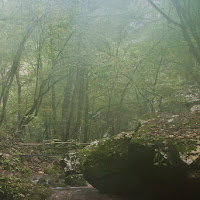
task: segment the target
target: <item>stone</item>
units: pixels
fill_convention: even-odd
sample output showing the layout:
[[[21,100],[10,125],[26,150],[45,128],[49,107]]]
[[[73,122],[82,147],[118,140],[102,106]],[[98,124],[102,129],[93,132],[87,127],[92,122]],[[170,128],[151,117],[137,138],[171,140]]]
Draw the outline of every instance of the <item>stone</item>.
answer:
[[[76,174],[74,175],[70,175],[65,178],[65,183],[66,185],[70,185],[72,187],[80,187],[87,186],[88,184],[85,179],[84,179],[82,174]]]
[[[130,142],[133,133],[121,133],[109,139],[103,140],[98,142],[98,144],[94,144],[83,149],[80,154],[80,161],[82,165],[82,170],[84,177],[91,185],[99,190],[99,191],[108,193],[117,194],[126,194],[127,190],[125,182],[127,181],[128,163],[128,145]]]
[[[41,185],[47,185],[48,183],[47,179],[43,177],[41,177],[38,181],[37,183]]]
[[[182,161],[178,152],[173,144],[161,143],[164,141],[151,141],[143,137],[144,141],[138,138],[137,134],[129,133],[122,133],[104,141],[99,141],[98,144],[87,147],[81,151],[80,155],[82,158],[80,160],[84,177],[90,184],[101,192],[111,194],[126,196],[134,196],[135,198],[150,199],[169,199],[190,198],[189,194],[193,193],[194,195],[198,194],[196,192],[197,185],[193,184],[192,180],[188,178],[188,169],[187,164]]]
[[[60,165],[63,167],[66,174],[67,175],[78,174],[79,172],[79,160],[77,156],[77,152],[73,151],[69,151],[71,152],[68,152],[64,159],[63,159],[60,161]]]
[[[192,106],[190,110],[192,112],[190,113],[200,112],[200,105],[195,105],[193,106]]]

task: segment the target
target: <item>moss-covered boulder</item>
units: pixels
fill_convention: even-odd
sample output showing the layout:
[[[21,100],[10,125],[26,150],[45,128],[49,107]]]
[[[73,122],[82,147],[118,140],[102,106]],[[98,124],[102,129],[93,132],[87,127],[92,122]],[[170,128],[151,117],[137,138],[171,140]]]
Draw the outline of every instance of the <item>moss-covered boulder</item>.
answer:
[[[128,165],[128,146],[131,140],[133,133],[122,133],[109,139],[97,142],[97,141],[85,148],[80,152],[80,161],[83,174],[85,179],[92,185],[100,191],[103,192],[117,194],[127,194],[126,188]]]
[[[184,156],[189,152],[194,151],[196,140],[192,137],[186,137],[178,131],[169,116],[165,121],[159,121],[159,118],[146,123],[141,127],[137,133],[122,133],[104,141],[94,142],[94,144],[87,147],[80,152],[80,160],[84,177],[89,183],[102,192],[114,194],[127,195],[145,199],[186,199],[184,198],[191,199],[191,195],[198,195],[198,190],[200,189],[198,181],[196,178],[191,178],[191,169]],[[177,123],[181,123],[183,122],[180,118]]]

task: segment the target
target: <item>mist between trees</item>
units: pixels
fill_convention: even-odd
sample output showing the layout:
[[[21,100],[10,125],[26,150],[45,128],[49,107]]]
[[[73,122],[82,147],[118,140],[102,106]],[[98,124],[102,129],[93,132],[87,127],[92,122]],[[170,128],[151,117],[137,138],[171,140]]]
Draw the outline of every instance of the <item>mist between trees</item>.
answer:
[[[72,139],[85,142],[101,138],[105,135],[114,135],[122,131],[130,131],[136,120],[150,114],[161,112],[169,112],[178,113],[187,111],[199,100],[200,80],[200,1],[196,0],[96,0],[0,0],[0,112],[1,140],[13,136],[28,141],[41,141],[49,139],[57,139],[65,141]]]

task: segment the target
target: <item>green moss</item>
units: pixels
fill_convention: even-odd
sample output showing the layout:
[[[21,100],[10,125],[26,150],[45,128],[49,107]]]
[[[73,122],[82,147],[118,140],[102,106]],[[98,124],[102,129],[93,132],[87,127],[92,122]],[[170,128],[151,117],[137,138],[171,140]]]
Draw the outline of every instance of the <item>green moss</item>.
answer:
[[[50,175],[57,173],[56,172],[56,170],[47,168],[44,168],[44,173]]]
[[[177,144],[176,147],[177,151],[183,154],[186,152],[188,152],[195,151],[197,147],[192,145],[191,146],[189,145],[184,144],[180,143],[181,144]]]
[[[83,177],[82,175],[78,174],[76,175],[70,175],[66,177],[65,182],[66,185],[71,185],[69,186],[76,187],[87,186],[87,182],[86,181]]]
[[[66,187],[66,184],[64,183],[59,183],[55,186],[60,187]]]
[[[98,142],[98,145],[91,145],[85,148],[79,152],[79,154],[81,166],[82,171],[84,171],[86,166],[94,167],[96,165],[105,168],[107,167],[109,162],[115,160],[115,158],[120,159],[126,160],[128,156],[128,144],[129,144],[133,134],[131,133],[121,133],[107,140],[102,140]]]

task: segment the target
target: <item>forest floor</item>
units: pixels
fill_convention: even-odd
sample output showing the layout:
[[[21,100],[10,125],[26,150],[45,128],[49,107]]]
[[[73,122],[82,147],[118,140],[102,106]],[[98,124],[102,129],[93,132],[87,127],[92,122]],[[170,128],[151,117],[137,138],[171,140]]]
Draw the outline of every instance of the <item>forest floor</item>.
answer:
[[[58,164],[61,158],[56,157],[52,157],[22,156],[28,154],[35,154],[33,155],[41,154],[41,150],[37,149],[33,149],[29,147],[19,146],[14,142],[10,141],[6,141],[0,145],[0,199],[14,199],[19,200],[23,199],[27,200],[31,199],[36,200],[40,200],[45,199],[54,192],[48,187],[42,184],[35,184],[33,180],[37,177],[41,177],[49,175],[55,177],[63,173],[62,167]]]
[[[60,164],[61,157],[40,157],[34,156],[30,157],[20,156],[20,154],[41,154],[41,150],[37,149],[32,149],[28,147],[21,147],[9,141],[0,144],[0,199],[4,199],[6,195],[15,199],[40,200],[48,199],[49,200],[74,200],[78,199],[83,200],[122,200],[122,198],[115,196],[110,196],[100,193],[95,189],[90,186],[83,188],[71,188],[64,185],[64,171]],[[185,113],[180,115],[166,114],[162,114],[150,117],[142,120],[142,126],[138,132],[140,136],[148,130],[148,136],[156,138],[164,135],[168,138],[177,141],[181,139],[190,147],[194,142],[198,147],[195,152],[185,160],[189,163],[197,159],[200,153],[200,113]],[[56,189],[52,190],[53,186],[42,185],[33,183],[33,179],[40,176],[41,177],[45,177],[49,176],[60,180],[54,187],[63,187],[63,189]],[[200,176],[199,172],[196,176]]]

